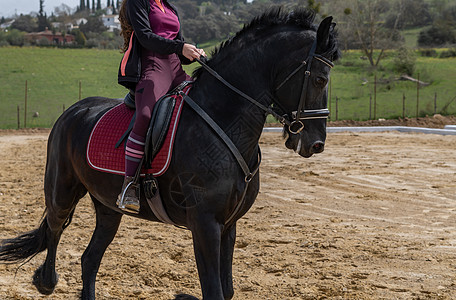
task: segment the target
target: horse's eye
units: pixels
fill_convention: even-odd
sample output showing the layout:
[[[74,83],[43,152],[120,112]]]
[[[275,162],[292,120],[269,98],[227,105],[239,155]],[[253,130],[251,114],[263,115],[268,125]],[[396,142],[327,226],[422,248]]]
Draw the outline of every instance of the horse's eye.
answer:
[[[327,83],[327,79],[323,77],[319,76],[315,78],[315,85],[318,87],[323,88],[325,87]]]

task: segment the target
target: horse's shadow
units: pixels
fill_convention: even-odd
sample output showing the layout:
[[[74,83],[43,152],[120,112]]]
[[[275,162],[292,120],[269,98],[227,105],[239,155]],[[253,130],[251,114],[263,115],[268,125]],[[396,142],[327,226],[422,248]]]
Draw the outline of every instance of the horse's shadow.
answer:
[[[199,299],[193,296],[186,294],[179,294],[177,295],[176,295],[174,299],[169,299],[172,300],[199,300]]]

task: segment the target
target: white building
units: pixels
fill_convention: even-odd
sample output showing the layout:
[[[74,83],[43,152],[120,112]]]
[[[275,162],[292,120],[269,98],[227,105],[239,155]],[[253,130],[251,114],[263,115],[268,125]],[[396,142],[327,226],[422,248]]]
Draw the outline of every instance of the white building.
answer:
[[[107,15],[102,15],[102,21],[104,25],[104,26],[108,27],[108,31],[112,32],[115,28],[116,29],[120,30],[121,28],[120,22],[118,16],[118,15],[109,14]]]
[[[78,27],[82,24],[85,24],[89,21],[85,18],[80,18],[73,21],[73,27],[70,29],[76,28],[80,28]],[[68,29],[68,24],[67,27]]]
[[[15,21],[15,19],[14,19],[12,20],[11,20],[2,24],[0,24],[0,29],[5,29],[11,26]]]

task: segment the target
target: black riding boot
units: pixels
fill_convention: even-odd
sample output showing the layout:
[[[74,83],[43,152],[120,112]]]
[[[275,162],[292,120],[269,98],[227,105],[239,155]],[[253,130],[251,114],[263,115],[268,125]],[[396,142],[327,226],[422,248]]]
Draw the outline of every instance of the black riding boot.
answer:
[[[137,184],[134,183],[134,177],[126,176],[125,177],[121,192],[118,197],[117,202],[117,206],[122,210],[132,213],[138,214],[140,209],[140,203],[137,193],[136,195]]]

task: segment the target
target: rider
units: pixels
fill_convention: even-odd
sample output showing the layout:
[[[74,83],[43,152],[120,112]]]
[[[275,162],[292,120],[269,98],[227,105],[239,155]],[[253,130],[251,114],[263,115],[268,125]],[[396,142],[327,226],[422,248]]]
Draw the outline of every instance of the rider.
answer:
[[[134,176],[144,154],[145,138],[154,105],[160,97],[183,81],[192,79],[184,71],[181,64],[190,64],[194,59],[205,55],[204,50],[198,48],[191,44],[185,43],[181,33],[179,20],[176,8],[166,0],[123,0],[119,14],[119,18],[121,25],[121,34],[124,38],[123,57],[119,68],[118,79],[119,84],[135,91],[136,117],[134,125],[126,143],[125,160],[125,179],[117,203],[120,208],[137,214],[141,206],[136,192],[136,188],[133,184]],[[120,206],[123,201],[124,207]]]

